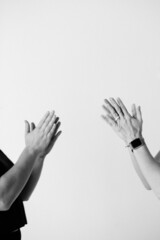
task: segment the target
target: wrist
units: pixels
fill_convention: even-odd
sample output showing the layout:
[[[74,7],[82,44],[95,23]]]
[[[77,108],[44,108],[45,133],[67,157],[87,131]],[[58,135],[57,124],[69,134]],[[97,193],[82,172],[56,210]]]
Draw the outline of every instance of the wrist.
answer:
[[[136,134],[132,136],[127,137],[125,140],[126,145],[128,145],[133,141],[136,139],[142,139],[143,140],[144,139],[141,133],[137,133],[139,134]]]
[[[140,137],[142,138],[136,138],[129,143],[126,147],[129,147],[130,148],[132,152],[137,149],[145,145],[145,143],[144,138]]]
[[[29,146],[27,146],[26,145],[25,150],[27,153],[28,154],[33,157],[36,158],[37,158],[38,154],[38,152],[33,148]]]

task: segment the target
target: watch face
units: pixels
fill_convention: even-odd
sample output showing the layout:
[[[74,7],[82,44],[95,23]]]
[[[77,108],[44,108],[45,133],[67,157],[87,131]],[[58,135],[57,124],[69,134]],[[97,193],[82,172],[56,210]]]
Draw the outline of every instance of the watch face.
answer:
[[[133,149],[138,147],[142,145],[142,143],[141,139],[138,138],[138,139],[133,140],[131,143],[131,145]]]

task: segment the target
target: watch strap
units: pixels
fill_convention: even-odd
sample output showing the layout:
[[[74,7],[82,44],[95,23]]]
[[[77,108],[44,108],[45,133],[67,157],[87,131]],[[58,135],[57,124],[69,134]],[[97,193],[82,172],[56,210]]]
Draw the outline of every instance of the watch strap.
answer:
[[[129,143],[129,146],[131,149],[133,153],[133,149],[134,150],[144,145],[145,144],[144,139],[140,138],[137,138],[135,139]]]

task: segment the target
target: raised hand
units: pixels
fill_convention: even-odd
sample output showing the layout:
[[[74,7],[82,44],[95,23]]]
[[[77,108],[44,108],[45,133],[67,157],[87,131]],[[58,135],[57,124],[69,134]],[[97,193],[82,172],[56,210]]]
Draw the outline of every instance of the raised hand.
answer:
[[[25,121],[25,139],[26,147],[27,147],[38,154],[39,155],[45,155],[49,153],[58,137],[61,133],[61,131],[57,132],[58,129],[61,123],[56,121],[60,118],[58,118],[55,116],[55,112],[53,111],[51,112],[47,112],[36,127],[34,123],[29,124],[28,121]]]
[[[103,119],[108,123],[120,138],[124,140],[126,144],[130,143],[132,141],[136,138],[142,137],[142,122],[143,124],[142,117],[140,107],[136,108],[135,104],[132,105],[132,115],[130,114],[120,98],[117,99],[117,102],[114,98],[110,98],[110,101],[106,99],[105,98],[105,103],[103,107],[107,114],[106,115],[102,115]]]

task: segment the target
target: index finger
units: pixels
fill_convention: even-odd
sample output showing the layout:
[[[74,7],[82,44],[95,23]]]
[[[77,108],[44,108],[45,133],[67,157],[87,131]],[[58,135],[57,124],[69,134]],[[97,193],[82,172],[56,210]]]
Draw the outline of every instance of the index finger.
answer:
[[[46,119],[50,113],[48,110],[40,121],[38,125],[36,126],[39,128],[41,128]]]

